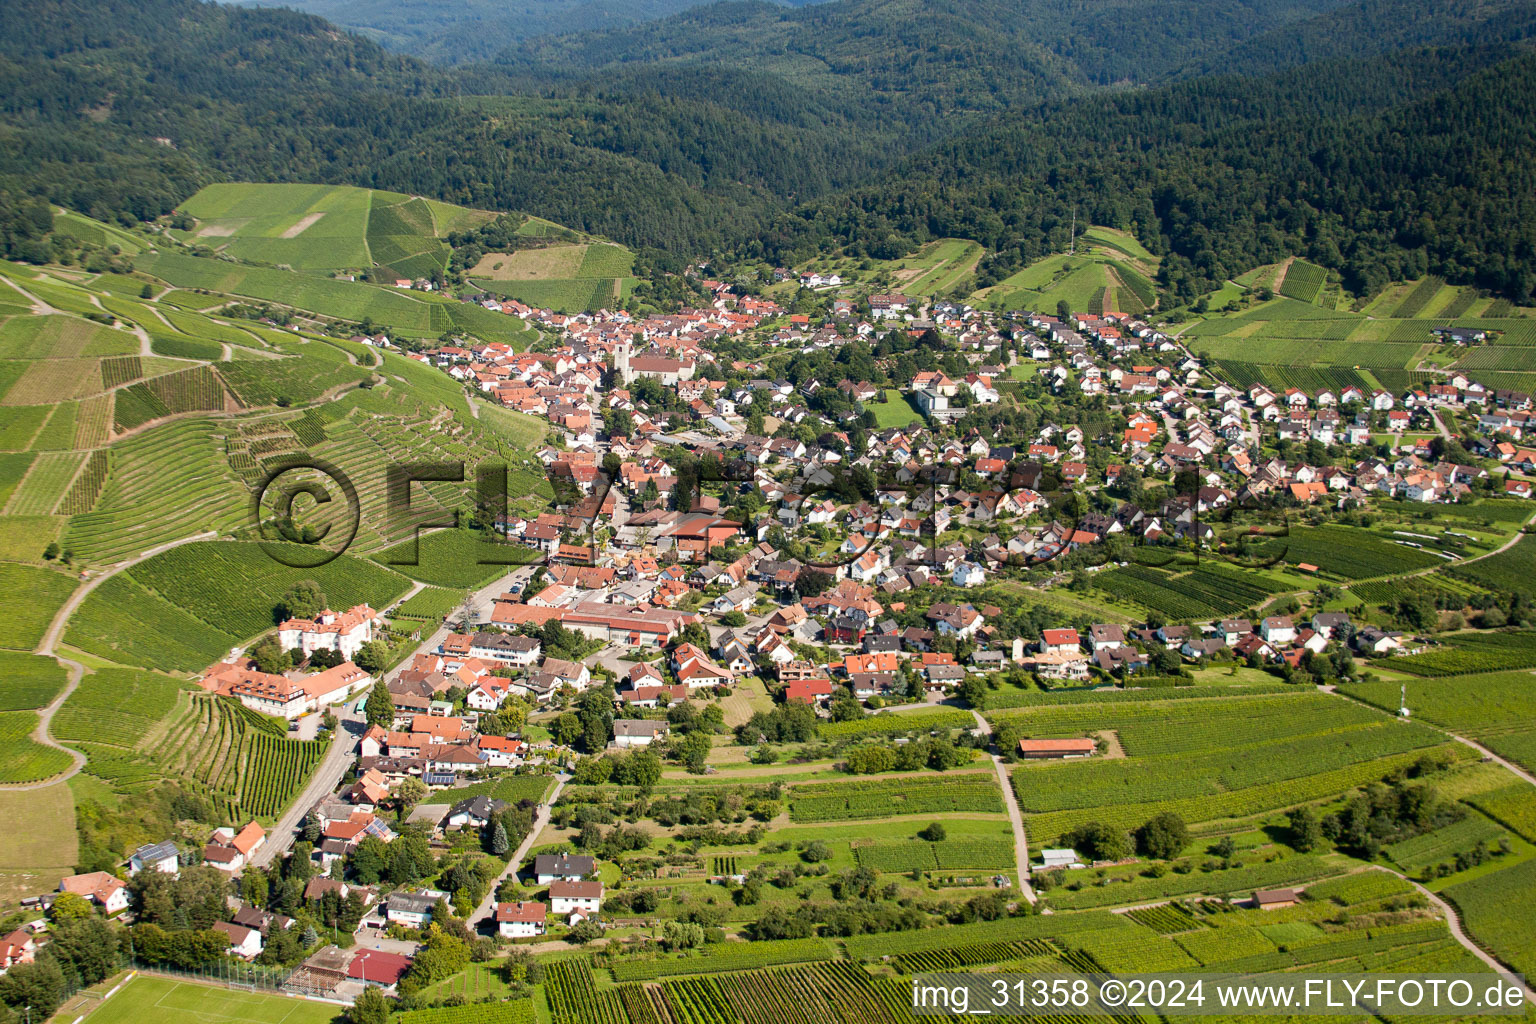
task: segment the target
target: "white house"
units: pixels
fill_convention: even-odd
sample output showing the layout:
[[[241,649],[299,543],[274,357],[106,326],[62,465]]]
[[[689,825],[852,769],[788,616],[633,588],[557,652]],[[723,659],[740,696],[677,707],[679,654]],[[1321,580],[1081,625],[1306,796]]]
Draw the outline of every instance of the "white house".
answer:
[[[101,907],[106,914],[111,915],[126,910],[129,904],[129,895],[125,883],[104,871],[64,877],[57,888],[59,892],[70,892],[83,897]]]
[[[1297,633],[1291,618],[1286,616],[1272,616],[1264,619],[1261,624],[1261,637],[1270,644],[1278,644],[1289,643],[1295,640]]]
[[[566,854],[557,855],[547,854],[535,857],[534,873],[537,883],[541,885],[548,885],[557,880],[579,881],[596,870],[596,859],[590,856]]]
[[[985,581],[985,572],[982,566],[973,562],[962,562],[953,570],[952,579],[954,585],[964,587],[981,586]]]
[[[147,844],[136,849],[129,859],[129,874],[135,874],[143,870],[152,870],[174,875],[179,875],[179,852],[174,842],[169,839],[153,844]]]
[[[426,890],[419,893],[393,893],[386,898],[386,918],[389,923],[397,923],[414,928],[425,928],[431,921],[433,909],[438,900],[447,898],[447,894],[433,890]]]
[[[361,647],[373,639],[373,627],[379,617],[377,612],[365,604],[355,606],[340,614],[325,608],[313,619],[289,619],[279,625],[279,641],[284,649],[299,648],[307,655],[319,650],[338,650],[346,660],[353,659]]]
[[[551,912],[562,917],[576,911],[589,915],[597,913],[600,909],[604,891],[603,884],[598,881],[572,881],[556,880],[549,885]]]
[[[613,722],[615,745],[622,748],[646,747],[658,738],[668,733],[668,722],[653,720],[621,720]]]
[[[532,937],[544,934],[547,915],[546,905],[538,900],[496,904],[496,919],[499,934],[505,938],[517,938]]]
[[[230,942],[229,950],[231,954],[246,959],[251,959],[260,954],[263,947],[261,934],[258,930],[227,922],[219,921],[212,924],[212,929],[225,935]]]

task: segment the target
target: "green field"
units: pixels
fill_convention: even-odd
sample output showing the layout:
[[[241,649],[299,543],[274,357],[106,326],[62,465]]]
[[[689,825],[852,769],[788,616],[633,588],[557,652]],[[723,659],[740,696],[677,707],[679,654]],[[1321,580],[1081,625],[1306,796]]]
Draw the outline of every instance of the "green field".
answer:
[[[38,567],[0,563],[0,626],[0,648],[29,651],[37,647],[54,616],[76,587],[78,581],[66,573]]]
[[[1020,765],[1012,781],[1033,840],[1048,845],[1086,821],[1099,821],[1133,829],[1160,811],[1172,809],[1192,825],[1248,817],[1377,780],[1445,739],[1435,730],[1391,721],[1378,713],[1315,693],[1237,696],[1216,700],[1135,700],[1131,694],[1110,705],[1089,703],[991,713],[1001,741],[1011,749],[1019,738],[1079,737],[1114,731],[1126,757]]]
[[[89,1014],[91,1024],[329,1024],[340,1016],[340,1007],[280,995],[246,992],[140,974],[128,982],[125,987]]]
[[[882,429],[920,424],[924,422],[923,416],[911,403],[905,394],[895,389],[884,390],[885,402],[869,402],[865,407],[873,412],[878,426]]]
[[[0,652],[0,712],[41,708],[51,702],[63,688],[68,678],[64,667],[52,658],[12,652]]]
[[[406,276],[427,276],[446,267],[447,247],[440,239],[450,230],[459,230],[493,216],[399,194],[344,186],[285,184],[221,183],[207,186],[180,206],[181,211],[197,219],[197,225],[183,237],[240,259],[308,271],[359,269],[377,264],[392,267]]]

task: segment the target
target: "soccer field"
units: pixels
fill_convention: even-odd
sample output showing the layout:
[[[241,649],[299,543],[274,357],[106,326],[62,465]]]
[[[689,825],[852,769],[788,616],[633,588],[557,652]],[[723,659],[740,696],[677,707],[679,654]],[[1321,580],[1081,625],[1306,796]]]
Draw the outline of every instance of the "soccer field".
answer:
[[[249,1022],[253,1024],[329,1024],[340,1015],[340,1007],[279,995],[235,991],[216,986],[177,981],[167,978],[139,975],[86,1017],[93,1024],[222,1024],[226,1022]]]

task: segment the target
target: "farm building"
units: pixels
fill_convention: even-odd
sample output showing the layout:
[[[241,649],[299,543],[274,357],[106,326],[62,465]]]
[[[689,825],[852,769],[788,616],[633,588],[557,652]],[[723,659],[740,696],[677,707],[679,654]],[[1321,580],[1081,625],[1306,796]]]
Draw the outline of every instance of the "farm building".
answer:
[[[1255,892],[1253,900],[1254,906],[1264,910],[1274,910],[1295,906],[1300,900],[1299,894],[1295,890],[1289,889],[1275,889],[1271,890],[1259,890]]]
[[[1019,752],[1023,758],[1033,759],[1084,757],[1091,756],[1097,749],[1097,742],[1091,738],[1069,738],[1067,739],[1024,739],[1019,741]]]

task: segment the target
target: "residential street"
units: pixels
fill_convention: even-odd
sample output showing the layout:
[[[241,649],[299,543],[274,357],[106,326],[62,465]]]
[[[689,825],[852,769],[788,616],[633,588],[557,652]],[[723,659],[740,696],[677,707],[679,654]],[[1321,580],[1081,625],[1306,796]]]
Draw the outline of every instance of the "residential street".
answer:
[[[495,901],[495,891],[509,874],[515,874],[532,847],[542,829],[550,820],[550,808],[559,797],[570,776],[560,774],[556,786],[546,801],[538,806],[532,828],[513,854],[506,868],[492,884],[490,892],[466,922],[471,931],[477,929],[480,924],[493,916]]]

